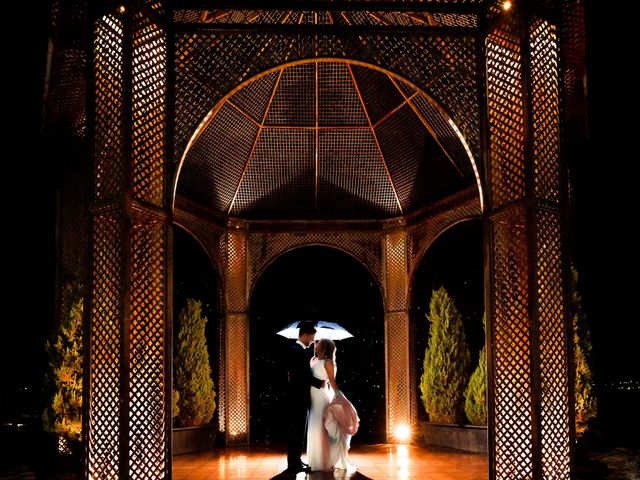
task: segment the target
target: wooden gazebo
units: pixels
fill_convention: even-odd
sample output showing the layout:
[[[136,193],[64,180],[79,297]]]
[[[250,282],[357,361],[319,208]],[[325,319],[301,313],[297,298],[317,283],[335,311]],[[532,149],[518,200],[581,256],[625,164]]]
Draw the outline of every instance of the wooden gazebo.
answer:
[[[306,0],[270,5],[250,1],[230,3],[201,0],[97,2],[54,0],[46,111],[50,142],[85,147],[73,149],[85,168],[68,173],[59,199],[60,279],[71,272],[87,279],[84,445],[88,478],[158,478],[171,476],[172,227],[177,224],[198,239],[221,277],[221,341],[218,402],[219,425],[229,445],[249,442],[248,310],[251,290],[263,270],[282,253],[304,245],[325,245],[345,251],[364,264],[384,291],[387,438],[394,442],[397,427],[416,424],[415,360],[410,355],[408,301],[414,271],[433,240],[452,225],[471,218],[484,220],[488,363],[490,478],[570,479],[573,430],[565,240],[568,185],[563,161],[580,139],[584,113],[583,5],[579,0],[549,1],[429,0],[420,1]]]

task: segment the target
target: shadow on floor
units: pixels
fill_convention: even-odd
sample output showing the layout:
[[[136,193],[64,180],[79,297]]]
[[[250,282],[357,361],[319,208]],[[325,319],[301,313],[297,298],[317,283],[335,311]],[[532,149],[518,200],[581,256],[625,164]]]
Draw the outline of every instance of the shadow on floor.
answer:
[[[317,472],[292,474],[286,470],[271,478],[271,480],[290,479],[303,480],[374,480],[369,477],[364,475],[359,472],[349,472],[342,470],[335,470],[332,472]]]

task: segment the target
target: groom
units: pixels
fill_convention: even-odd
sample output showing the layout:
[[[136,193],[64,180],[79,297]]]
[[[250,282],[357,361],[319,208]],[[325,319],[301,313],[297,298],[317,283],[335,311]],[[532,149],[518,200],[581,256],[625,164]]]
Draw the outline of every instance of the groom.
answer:
[[[287,394],[289,415],[288,420],[288,454],[287,458],[288,464],[287,470],[294,473],[303,471],[308,472],[310,468],[301,461],[301,454],[307,422],[307,416],[310,405],[310,387],[323,388],[324,381],[313,377],[309,362],[309,358],[305,351],[314,340],[316,330],[312,321],[304,321],[299,323],[299,334],[298,339],[290,349],[287,360],[288,382],[288,390]]]

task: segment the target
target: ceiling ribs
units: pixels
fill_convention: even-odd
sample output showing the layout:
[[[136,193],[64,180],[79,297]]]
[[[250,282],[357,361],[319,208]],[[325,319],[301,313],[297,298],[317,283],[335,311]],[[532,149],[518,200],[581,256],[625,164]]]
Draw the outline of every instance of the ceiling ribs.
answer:
[[[441,142],[438,135],[411,100],[415,95],[411,95],[411,99],[406,95],[394,79],[388,75],[388,77],[396,88],[398,90],[412,110],[432,136],[433,138],[447,158],[459,174],[464,178],[464,173],[460,169],[449,153],[448,150]]]
[[[284,72],[284,68],[280,70],[280,71],[272,91],[257,133],[240,178],[233,197],[228,209],[227,214],[230,215],[236,200],[243,180],[248,170],[249,165],[258,142],[261,135],[262,129],[265,123],[279,84]]]
[[[356,91],[368,123],[377,148],[379,152],[387,177],[389,181],[401,215],[403,214],[402,206],[398,196],[397,191],[390,174],[387,163],[381,148],[373,125],[366,107],[350,64],[346,64],[347,68],[350,74],[354,87]]]

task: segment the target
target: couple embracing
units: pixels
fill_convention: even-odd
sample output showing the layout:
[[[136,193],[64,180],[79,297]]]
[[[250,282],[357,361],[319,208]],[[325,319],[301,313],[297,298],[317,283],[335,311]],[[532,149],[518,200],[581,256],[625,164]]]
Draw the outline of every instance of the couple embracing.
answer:
[[[349,460],[348,452],[351,438],[358,429],[359,419],[353,406],[340,391],[336,382],[335,344],[332,340],[324,339],[314,343],[316,331],[313,322],[301,322],[299,326],[299,336],[297,342],[291,347],[287,361],[288,377],[288,472],[329,471],[333,468],[349,470],[357,469]],[[308,465],[302,462],[300,457],[308,418],[307,437],[307,457]],[[309,361],[306,349],[314,345],[315,356]]]

